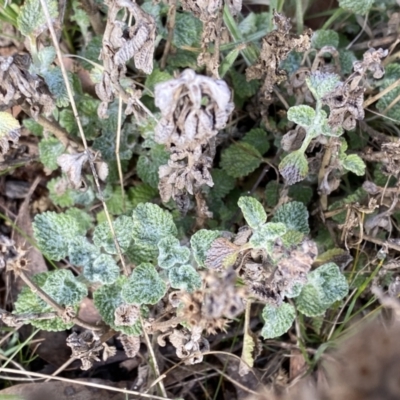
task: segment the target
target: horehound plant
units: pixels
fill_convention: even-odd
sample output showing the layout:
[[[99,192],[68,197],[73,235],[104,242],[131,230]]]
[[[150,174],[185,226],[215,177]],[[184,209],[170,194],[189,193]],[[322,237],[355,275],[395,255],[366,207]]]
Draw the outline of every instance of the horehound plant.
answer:
[[[1,319],[10,326],[26,322],[45,330],[56,331],[82,327],[84,332],[72,332],[67,340],[74,359],[81,359],[83,370],[91,367],[95,361],[115,354],[105,342],[117,334],[129,358],[137,356],[143,339],[149,346],[148,335],[156,335],[160,347],[169,341],[186,364],[201,362],[209,348],[208,335],[229,329],[229,323],[245,313],[245,338],[240,372],[245,374],[254,361],[255,338],[249,327],[250,313],[259,309],[263,323],[258,332],[265,339],[276,338],[293,329],[299,337],[299,323],[305,316],[320,321],[329,309],[337,309],[350,288],[342,270],[352,257],[337,247],[317,257],[322,240],[310,231],[308,209],[313,193],[306,200],[287,187],[317,175],[319,194],[326,196],[338,188],[346,171],[362,176],[366,170],[360,154],[346,154],[349,146],[342,136],[364,118],[364,87],[377,85],[384,72],[381,62],[387,51],[370,49],[359,62],[339,49],[339,38],[326,30],[292,35],[290,21],[283,14],[270,11],[268,17],[277,26],[265,35],[266,23],[254,14],[240,15],[241,1],[183,2],[181,10],[175,1],[167,2],[178,10],[175,28],[165,29],[163,19],[169,12],[165,5],[127,0],[106,1],[107,20],[104,35],[89,43],[84,51],[99,100],[84,92],[75,75],[66,71],[57,37],[58,6],[54,0],[27,0],[21,8],[16,27],[27,40],[29,54],[0,57],[0,144],[2,156],[10,150],[9,142],[16,146],[21,128],[16,118],[2,111],[18,104],[31,118],[23,123],[40,137],[39,153],[47,174],[61,169],[63,176],[52,177],[48,185],[53,208],[35,216],[32,228],[38,248],[57,268],[29,277],[23,252],[10,239],[1,237],[0,267],[7,265],[27,283],[14,305],[14,312],[1,311]],[[276,202],[257,188],[262,179],[248,192],[250,177],[264,161],[276,170],[276,182]],[[102,318],[96,325],[80,318],[79,306],[89,297]],[[394,160],[387,160],[389,154],[397,155],[396,144],[385,144],[381,160],[390,174],[399,173]],[[311,169],[305,153],[324,146],[322,161]],[[217,24],[225,23],[234,41],[219,44]],[[172,53],[158,65],[156,51],[164,38]],[[362,225],[365,207],[350,204],[348,217],[356,213]],[[129,180],[125,188],[115,185],[117,173],[123,171]],[[274,102],[285,106],[272,121],[269,106]],[[370,195],[387,193],[385,183],[369,188]],[[361,199],[366,192],[357,191],[346,205]],[[229,57],[218,70],[220,52],[226,52]],[[206,76],[195,61],[206,65],[213,77]],[[260,109],[254,110],[253,98],[263,99]],[[350,68],[344,68],[343,53],[351,60]],[[392,101],[383,96],[381,107],[389,107]],[[237,209],[241,210],[246,223],[238,222]],[[240,124],[240,120],[251,121],[252,130]],[[321,214],[327,210],[327,201],[321,201]],[[268,153],[274,141],[277,156]],[[49,28],[54,46],[45,38]],[[287,78],[286,86],[276,86]],[[98,212],[99,199],[104,211]],[[371,231],[383,226],[376,223]]]

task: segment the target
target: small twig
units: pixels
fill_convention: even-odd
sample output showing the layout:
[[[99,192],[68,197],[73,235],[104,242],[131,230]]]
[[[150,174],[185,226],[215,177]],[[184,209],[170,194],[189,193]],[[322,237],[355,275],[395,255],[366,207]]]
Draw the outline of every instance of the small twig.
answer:
[[[42,7],[51,36],[60,66],[71,106],[73,110],[73,114],[77,123],[80,135],[85,151],[88,155],[88,159],[99,196],[102,203],[108,224],[113,237],[114,243],[124,271],[124,275],[129,276],[129,271],[122,254],[120,246],[116,237],[115,231],[101,188],[97,172],[87,142],[79,116],[72,90],[64,63],[61,51],[51,19],[48,9],[47,4],[45,0],[40,0]]]
[[[385,246],[393,250],[400,252],[400,245],[397,245],[388,241],[382,240],[378,238],[363,234],[363,240],[385,247]]]
[[[332,155],[333,138],[328,139],[328,143],[323,156],[320,168],[318,174],[318,188],[319,188],[326,174],[331,161]],[[327,194],[320,194],[320,203],[322,211],[326,211],[328,207],[328,198]]]
[[[396,35],[393,35],[376,39],[363,42],[354,45],[354,46],[350,49],[354,51],[367,49],[372,47],[375,48],[380,47],[384,47],[393,43],[398,37],[397,33]]]
[[[385,89],[381,91],[374,96],[370,97],[364,101],[363,106],[365,108],[372,104],[391,91],[396,88],[399,87],[400,81],[400,79],[398,79],[390,85]]]
[[[167,60],[172,44],[172,43],[174,32],[176,16],[176,0],[171,0],[169,4],[170,7],[168,12],[167,21],[167,26],[168,34],[163,53],[160,63],[160,70],[164,70],[166,66]]]
[[[144,326],[142,317],[140,315],[140,318],[142,329],[146,343],[147,348],[149,352],[150,356],[157,379],[161,376],[157,361],[152,344]],[[162,380],[159,380],[158,384],[161,391],[163,397],[167,399],[167,395],[166,390],[164,384]]]
[[[117,130],[116,139],[116,146],[115,151],[118,171],[120,183],[122,200],[123,209],[125,212],[125,197],[124,184],[124,180],[121,163],[120,154],[121,131],[122,127],[122,104],[123,104],[121,95],[120,97],[119,95],[118,114]]]

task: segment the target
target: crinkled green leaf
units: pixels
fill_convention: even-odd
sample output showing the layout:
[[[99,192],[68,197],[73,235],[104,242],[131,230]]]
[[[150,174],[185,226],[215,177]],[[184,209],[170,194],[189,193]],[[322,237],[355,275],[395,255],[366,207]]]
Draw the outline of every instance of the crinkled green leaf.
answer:
[[[81,55],[82,56],[87,59],[95,63],[100,64],[102,63],[99,59],[100,52],[102,47],[102,37],[100,36],[94,36],[89,42],[86,47],[82,52]],[[79,61],[83,66],[86,70],[90,71],[95,67],[92,64],[84,60],[79,59]]]
[[[264,129],[260,128],[254,128],[247,132],[246,134],[241,141],[242,142],[247,143],[251,145],[255,148],[262,154],[266,153],[270,147],[270,144],[267,138],[267,133]]]
[[[128,258],[130,262],[136,265],[147,262],[151,262],[156,264],[159,252],[157,246],[153,246],[139,245],[133,242],[132,242],[125,254]]]
[[[384,90],[398,79],[400,75],[400,64],[396,63],[392,63],[385,66],[385,74],[381,82],[380,91]],[[391,90],[391,91],[380,98],[376,105],[379,111],[382,112],[400,95],[400,86],[397,86]],[[398,121],[400,121],[400,102],[396,102],[385,114],[385,115]]]
[[[298,151],[294,151],[283,158],[279,165],[279,170],[285,180],[287,185],[292,185],[298,182],[303,180],[307,176],[309,171],[307,159],[302,151],[296,150]]]
[[[311,187],[301,183],[299,183],[289,187],[288,195],[291,199],[295,201],[299,201],[306,205],[310,202],[313,196],[314,192],[312,188]]]
[[[342,161],[342,165],[346,170],[350,171],[359,176],[363,176],[365,174],[365,170],[366,166],[364,162],[361,158],[361,157],[355,154],[351,154],[346,157],[344,161]]]
[[[160,240],[158,243],[159,254],[158,259],[158,264],[161,268],[168,269],[172,268],[175,264],[184,264],[189,260],[190,256],[190,250],[186,247],[181,246],[178,239],[173,236],[169,236]]]
[[[177,229],[173,220],[172,216],[168,211],[164,210],[157,205],[150,203],[142,203],[137,206],[132,215],[133,221],[133,237],[134,241],[137,245],[156,249],[160,240],[171,235],[176,237],[177,233]]]
[[[307,84],[311,91],[317,99],[320,99],[328,93],[334,90],[341,78],[337,75],[332,73],[323,73],[319,71],[316,71],[309,76],[306,80]]]
[[[269,181],[266,186],[265,189],[265,198],[266,204],[270,207],[275,207],[278,203],[280,195],[280,190],[282,186],[280,183],[275,180],[273,181]]]
[[[286,233],[287,229],[285,225],[281,223],[270,222],[261,226],[261,227],[255,230],[249,242],[253,247],[260,248],[269,248],[271,244],[278,238],[282,236]]]
[[[30,132],[36,136],[37,136],[41,137],[43,133],[43,127],[39,124],[33,119],[28,118],[23,120],[23,126],[25,126]]]
[[[327,30],[322,29],[314,31],[311,42],[311,47],[315,48],[316,49],[320,49],[325,46],[334,46],[332,47],[338,48],[339,44],[339,36],[337,32],[333,30]]]
[[[256,229],[266,222],[267,218],[267,215],[262,204],[257,200],[253,197],[246,196],[242,196],[238,201],[238,205],[241,209],[244,217],[247,223],[251,228]]]
[[[72,14],[71,18],[71,21],[74,21],[78,25],[81,32],[82,36],[85,40],[85,42],[89,42],[91,41],[86,39],[90,37],[89,29],[91,25],[90,23],[90,19],[86,11],[84,10],[80,7],[80,3],[76,0],[72,1],[73,16]]]
[[[254,147],[248,143],[244,142],[238,142],[233,144],[226,149],[222,151],[221,161],[220,165],[222,169],[226,171],[227,174],[235,178],[243,177],[249,174],[259,167],[262,161],[262,157],[259,151]]]
[[[304,283],[300,282],[296,282],[292,285],[288,287],[290,288],[282,292],[282,296],[286,297],[287,298],[295,298],[299,296],[301,292],[304,285]]]
[[[263,327],[261,333],[264,339],[269,339],[281,336],[289,330],[295,318],[295,309],[291,304],[287,303],[283,303],[279,306],[271,304],[266,304],[262,312],[262,316],[265,322]]]
[[[84,236],[78,236],[71,240],[68,247],[68,255],[70,263],[75,266],[82,267],[90,263],[100,255],[99,249],[88,241]]]
[[[154,266],[149,263],[143,263],[136,267],[122,288],[122,296],[125,301],[130,304],[156,304],[165,294],[167,289],[166,285],[157,272]]]
[[[163,145],[156,145],[150,149],[149,153],[145,155],[140,155],[136,166],[138,175],[141,180],[145,183],[149,185],[154,188],[158,188],[158,184],[159,180],[158,171],[160,166],[168,163],[169,157],[169,153],[165,149]]]
[[[50,137],[51,138],[42,139],[39,143],[38,147],[39,151],[40,160],[43,164],[49,171],[53,171],[58,169],[60,167],[57,163],[57,157],[64,153],[65,147],[58,139]]]
[[[339,6],[342,8],[352,12],[356,14],[365,15],[371,8],[374,2],[374,0],[339,0]]]
[[[201,34],[203,27],[201,21],[188,12],[181,13],[177,13],[176,16],[174,29],[174,33],[172,42],[177,48],[181,48],[185,46],[190,47],[197,46],[199,43]]]
[[[54,62],[56,55],[56,54],[55,50],[53,46],[48,46],[43,48],[42,48],[38,54],[37,55],[37,59],[32,61],[34,62],[31,64],[29,69],[30,73],[35,74],[42,74],[48,70],[53,62]]]
[[[308,281],[304,286],[300,294],[295,300],[297,309],[307,316],[316,316],[321,315],[335,302],[340,300],[346,296],[348,292],[348,284],[346,279],[338,267],[335,263],[327,263],[308,274]]]
[[[304,237],[304,233],[294,230],[289,230],[281,237],[283,246],[288,249],[298,245],[301,243]]]
[[[229,192],[235,188],[236,179],[229,175],[223,170],[218,168],[214,168],[211,172],[212,178],[215,185],[210,189],[211,193],[214,198],[222,198],[226,196]]]
[[[339,57],[341,68],[341,70],[342,74],[346,76],[351,74],[353,69],[353,63],[358,60],[353,51],[348,50],[344,49],[339,49]]]
[[[287,117],[290,121],[295,122],[295,123],[304,127],[308,127],[312,125],[314,121],[316,115],[315,111],[312,107],[305,105],[300,105],[296,106],[290,107],[287,113]]]
[[[69,104],[69,99],[63,76],[60,67],[53,67],[43,72],[42,76],[43,76],[48,86],[50,91],[54,97],[56,101],[56,105],[59,107],[67,107]],[[70,83],[72,89],[72,74],[68,72],[68,79]]]
[[[174,77],[166,71],[162,71],[158,68],[154,68],[151,74],[147,76],[145,83],[146,88],[147,88],[152,92],[154,92],[154,88],[156,84],[164,82],[172,79]]]
[[[51,259],[58,261],[67,256],[69,242],[75,237],[79,235],[80,229],[78,222],[72,217],[62,213],[46,212],[35,216],[33,224],[33,232],[38,245],[42,252]]]
[[[173,73],[176,69],[181,68],[190,68],[196,70],[197,66],[197,54],[192,51],[181,49],[176,49],[176,52],[173,54],[169,54],[167,59],[168,67],[169,72]]]
[[[182,265],[178,267],[174,267],[169,270],[168,275],[170,282],[172,288],[177,289],[183,290],[188,292],[192,292],[201,287],[202,280],[198,272],[190,265]]]
[[[130,335],[139,336],[142,332],[140,320],[139,320],[132,326],[119,326],[115,325],[115,310],[122,304],[126,304],[122,297],[122,289],[124,284],[126,284],[126,277],[120,277],[117,281],[110,285],[103,285],[93,293],[94,304],[105,323],[106,323],[115,330]]]
[[[127,216],[120,216],[113,221],[113,224],[115,235],[118,241],[119,246],[122,252],[125,252],[129,246],[132,239],[132,234],[134,225],[132,219]],[[96,246],[100,248],[104,248],[107,253],[113,254],[117,254],[117,250],[115,246],[114,239],[108,222],[104,222],[96,226],[93,235],[93,241]]]
[[[105,284],[111,284],[116,281],[120,274],[120,270],[114,259],[111,255],[107,254],[101,254],[94,259],[84,265],[83,271],[83,275],[91,282],[99,282]]]
[[[138,204],[148,202],[158,195],[158,191],[149,185],[147,184],[139,184],[130,188],[128,191],[128,197],[133,208],[137,207]]]
[[[37,296],[29,287],[25,286],[18,296],[17,300],[14,304],[14,313],[18,314],[29,313],[39,313],[54,312],[54,309]],[[63,331],[72,328],[75,322],[64,323],[61,317],[57,317],[49,320],[30,320],[30,324],[35,327],[48,331]],[[49,272],[34,275],[32,279],[39,287],[43,286],[47,279]],[[77,306],[75,306],[75,311],[77,311]]]
[[[306,206],[302,202],[294,201],[284,204],[277,209],[273,218],[272,219],[273,222],[280,222],[284,224],[289,230],[293,230],[298,231],[304,234],[308,234],[310,231],[308,222],[309,214]]]
[[[31,36],[36,37],[46,29],[47,29],[47,24],[44,12],[43,11],[40,0],[26,0],[20,10],[17,21],[18,27],[23,36]],[[58,16],[58,5],[57,1],[53,0],[45,0],[50,16],[53,22]]]
[[[201,229],[192,236],[190,240],[191,248],[195,259],[199,267],[205,267],[205,262],[207,255],[208,250],[210,249],[211,245],[216,238],[221,237],[221,232],[203,229]]]
[[[242,103],[246,99],[251,97],[255,95],[260,85],[259,80],[254,80],[247,82],[245,75],[239,72],[235,69],[230,69],[229,73],[232,83],[234,91],[235,99],[235,104],[237,104],[240,98]]]
[[[84,236],[85,236],[87,231],[92,227],[92,215],[87,212],[81,209],[74,207],[69,207],[65,212],[65,214],[70,216],[74,218],[78,223],[80,229],[79,233]]]

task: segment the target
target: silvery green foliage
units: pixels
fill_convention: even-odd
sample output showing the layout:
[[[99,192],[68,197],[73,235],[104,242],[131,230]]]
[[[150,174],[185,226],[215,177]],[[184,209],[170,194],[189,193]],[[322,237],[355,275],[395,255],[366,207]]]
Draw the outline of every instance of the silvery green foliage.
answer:
[[[346,170],[350,171],[359,176],[363,176],[365,173],[366,166],[364,162],[361,158],[361,157],[355,154],[351,154],[346,156],[346,158],[342,161],[342,165]]]
[[[161,268],[168,269],[172,267],[177,264],[184,264],[189,260],[190,256],[190,250],[186,247],[181,246],[178,239],[173,236],[169,236],[160,240],[158,244],[159,253],[158,260],[158,264]]]
[[[277,239],[285,234],[287,230],[286,226],[282,223],[278,222],[271,222],[263,225],[258,229],[255,230],[249,242],[253,247],[258,248],[264,248],[270,251],[273,244]]]
[[[92,228],[93,224],[93,222],[91,214],[87,213],[85,210],[74,207],[69,207],[65,212],[65,214],[70,216],[74,218],[78,223],[80,228],[80,233],[84,236],[85,236],[87,231]]]
[[[53,171],[58,169],[57,158],[59,156],[64,152],[64,146],[58,139],[54,138],[47,138],[40,141],[38,146],[39,150],[39,154],[40,160],[43,164],[49,171]]]
[[[192,236],[190,240],[191,248],[195,259],[199,267],[205,267],[206,254],[214,240],[221,236],[221,234],[219,231],[215,231],[203,229],[201,229]]]
[[[272,304],[266,304],[262,312],[262,316],[265,322],[263,327],[261,333],[264,339],[269,339],[281,336],[288,331],[292,324],[295,318],[295,309],[291,304],[287,303],[283,303],[279,306]]]
[[[115,325],[115,311],[120,305],[126,303],[122,297],[122,288],[127,279],[124,277],[120,277],[116,282],[110,285],[103,285],[93,293],[94,304],[102,318],[107,324],[115,330],[130,335],[134,335],[136,336],[141,334],[141,325],[139,320],[132,326]]]
[[[46,212],[35,216],[33,223],[33,232],[39,248],[47,257],[56,261],[66,257],[68,253],[68,248],[70,243],[75,237],[80,235],[80,227],[77,221],[72,217],[62,213]]]
[[[328,30],[320,29],[322,30],[318,30],[314,31],[312,38],[311,46],[316,49],[320,49],[325,46],[332,46],[336,48],[339,46],[339,36],[337,32],[332,30]]]
[[[122,252],[126,251],[131,243],[134,224],[131,218],[127,216],[120,216],[114,220],[113,225],[114,231],[119,245]],[[114,239],[109,225],[107,221],[106,221],[96,226],[93,235],[93,241],[95,245],[99,248],[103,248],[108,253],[113,254],[117,254],[117,250],[115,246]]]
[[[275,214],[273,218],[272,217],[272,222],[281,222],[286,226],[288,230],[292,230],[307,234],[309,233],[309,226],[308,222],[309,214],[305,205],[300,202],[295,201],[284,204],[277,209]]]
[[[158,242],[162,239],[169,236],[177,236],[177,229],[173,221],[172,215],[155,204],[146,203],[144,204],[139,204],[133,212],[132,216],[133,220],[133,229],[132,231],[135,244],[145,247],[148,247],[152,249],[157,248]]]
[[[316,112],[315,111],[312,107],[305,105],[300,105],[296,106],[290,107],[287,113],[287,117],[290,121],[294,122],[299,125],[305,127],[310,127],[313,123],[316,116]]]
[[[335,263],[327,263],[308,274],[308,281],[304,286],[300,294],[295,300],[297,309],[307,316],[315,316],[322,315],[333,303],[342,299],[347,295],[349,287],[346,279],[340,271],[338,267]]]
[[[50,91],[54,97],[56,101],[56,105],[59,107],[67,107],[69,104],[69,98],[68,94],[62,73],[61,68],[57,67],[51,67],[46,71],[42,73],[42,75],[46,82]],[[73,77],[71,73],[67,74],[70,85],[72,89]]]
[[[41,4],[40,0],[26,0],[20,10],[17,21],[18,27],[21,33],[25,36],[31,36],[35,38],[47,28],[46,20]],[[58,5],[57,1],[53,0],[46,0],[47,7],[51,18],[54,21],[58,16]]]
[[[64,306],[68,305],[74,307],[76,312],[79,303],[87,294],[87,288],[75,278],[71,272],[67,270],[58,270],[54,271],[37,274],[32,277],[33,282],[43,289],[47,294],[61,305]],[[54,312],[53,308],[47,304],[28,287],[24,287],[19,295],[17,300],[14,305],[15,313],[19,314],[28,313],[37,313]],[[64,323],[60,317],[47,320],[31,320],[30,323],[35,327],[49,331],[62,331],[66,329],[70,329],[74,324],[73,322],[68,323]]]
[[[374,0],[339,0],[339,6],[356,14],[365,15],[371,8],[374,2]]]
[[[179,289],[189,292],[192,292],[201,287],[202,282],[201,277],[197,271],[190,265],[182,265],[178,267],[174,267],[169,270],[168,275],[170,282],[172,288]]]
[[[287,298],[295,298],[299,296],[304,285],[304,283],[300,282],[295,282],[292,287],[288,290],[283,292],[282,295],[283,296]]]
[[[70,241],[68,248],[68,255],[70,263],[75,266],[82,267],[92,262],[96,258],[100,255],[99,249],[88,241],[85,237],[81,236],[77,236],[77,237]]]
[[[110,284],[115,282],[120,274],[119,268],[114,259],[111,255],[107,254],[100,254],[99,256],[84,265],[83,271],[83,275],[91,282],[99,282],[105,284]]]
[[[256,229],[266,222],[267,215],[262,204],[253,197],[244,196],[239,199],[238,204],[242,211],[244,217],[247,223],[251,228]]]
[[[129,304],[156,304],[165,294],[167,289],[166,285],[157,272],[154,266],[149,263],[144,263],[136,267],[128,279],[124,284],[122,288],[122,298]]]
[[[316,99],[320,99],[328,93],[334,90],[340,81],[340,77],[338,75],[331,73],[324,73],[317,71],[312,73],[306,80],[308,86],[310,90],[313,94]]]

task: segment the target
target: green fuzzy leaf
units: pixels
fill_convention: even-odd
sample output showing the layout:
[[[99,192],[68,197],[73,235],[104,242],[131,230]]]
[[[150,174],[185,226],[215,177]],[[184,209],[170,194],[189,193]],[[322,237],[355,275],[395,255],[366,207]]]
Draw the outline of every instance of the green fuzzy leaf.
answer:
[[[305,105],[298,105],[300,106],[296,106],[290,107],[287,113],[287,117],[290,121],[295,122],[295,123],[304,127],[308,127],[312,125],[316,116],[315,110],[309,106]]]
[[[83,270],[83,275],[91,282],[99,282],[105,284],[111,284],[116,281],[120,274],[120,270],[114,259],[111,255],[107,254],[100,254],[98,257],[85,264]]]
[[[51,171],[57,170],[60,167],[57,163],[57,157],[64,153],[65,147],[58,139],[49,137],[51,138],[43,139],[39,142],[38,148],[39,146],[39,156],[41,161],[46,168]]]
[[[86,48],[82,51],[81,56],[95,63],[100,64],[99,57],[102,46],[102,37],[100,36],[95,36],[88,42]],[[94,67],[92,64],[83,60],[79,59],[79,61],[83,66],[85,70],[91,71]]]
[[[285,234],[287,230],[286,226],[282,223],[277,223],[271,222],[261,226],[259,229],[255,230],[249,242],[253,247],[258,248],[264,248],[268,249],[273,243],[277,239]]]
[[[300,244],[304,238],[304,234],[301,232],[294,230],[289,230],[281,237],[283,246],[288,249],[289,249]]]
[[[158,188],[159,179],[158,172],[160,166],[168,163],[169,157],[169,153],[165,149],[163,145],[156,145],[150,149],[149,153],[145,155],[140,155],[136,166],[138,175],[141,180],[145,183],[156,189]]]
[[[43,127],[34,120],[32,119],[24,119],[23,122],[23,126],[25,126],[33,135],[41,137],[43,133]]]
[[[271,181],[267,183],[265,190],[265,198],[266,204],[270,207],[275,207],[278,203],[280,195],[280,190],[282,186],[279,182],[275,181]]]
[[[307,235],[310,231],[308,222],[309,214],[307,209],[305,205],[300,202],[295,201],[284,204],[277,209],[275,214],[271,221],[276,222],[280,222],[284,224],[288,229],[300,232]]]
[[[190,265],[181,265],[181,266],[170,269],[168,275],[170,282],[172,288],[177,289],[183,290],[188,292],[192,292],[201,287],[202,282],[201,277],[197,271]]]
[[[192,236],[190,240],[191,248],[195,259],[199,267],[205,267],[205,262],[207,255],[208,250],[210,249],[211,245],[216,238],[221,237],[221,233],[219,231],[215,231],[203,229],[201,229]]]
[[[171,214],[167,211],[152,203],[142,203],[137,206],[132,215],[133,221],[133,229],[132,231],[135,244],[152,249],[157,249],[158,242],[162,239],[169,236],[177,236],[177,230]]]
[[[346,157],[344,161],[342,161],[342,165],[346,170],[350,171],[359,176],[363,176],[365,173],[366,166],[363,160],[359,156],[355,154],[351,154]]]
[[[114,220],[113,225],[116,237],[119,245],[122,252],[126,251],[131,243],[134,224],[131,218],[126,216],[121,216]],[[104,222],[96,226],[93,235],[93,241],[95,245],[99,248],[103,248],[107,253],[114,254],[118,253],[114,243],[114,239],[108,222]]]
[[[243,143],[247,143],[251,145],[255,148],[262,154],[266,153],[269,149],[270,148],[270,144],[267,138],[267,133],[264,129],[260,128],[254,128],[247,132],[246,134],[241,141]]]
[[[187,47],[195,47],[199,44],[202,31],[203,27],[201,21],[193,16],[192,14],[187,12],[177,13],[176,16],[174,29],[174,33],[172,42],[174,46],[178,48]]]
[[[53,299],[58,303],[63,306],[69,305],[72,306],[78,305],[88,294],[87,287],[83,283],[79,282],[70,270],[60,269],[45,273],[48,274],[44,283],[40,287]]]
[[[9,147],[8,141],[12,141],[15,143],[17,142],[20,134],[20,125],[18,121],[9,113],[5,112],[0,112],[0,153],[5,153],[8,151]]]
[[[339,49],[339,57],[341,68],[342,74],[346,76],[351,74],[351,73],[353,69],[353,64],[356,60],[357,62],[357,58],[354,53],[354,52],[344,49]]]
[[[304,285],[304,283],[300,282],[295,282],[294,284],[290,286],[290,289],[282,292],[282,296],[286,297],[287,298],[295,298],[299,296],[301,292]]]
[[[57,67],[53,67],[45,71],[42,75],[46,82],[48,86],[50,91],[54,97],[56,101],[56,105],[59,107],[67,107],[69,104],[69,98],[62,73],[61,68]],[[68,79],[70,83],[72,89],[72,74],[68,72]]]
[[[281,336],[289,330],[295,318],[295,311],[294,307],[290,304],[286,303],[282,303],[279,307],[272,304],[266,304],[262,312],[262,316],[265,322],[263,327],[261,333],[264,339],[269,339]]]
[[[46,72],[54,61],[56,56],[55,48],[52,46],[42,48],[39,53],[37,55],[37,60],[34,60],[32,64],[30,65],[29,72],[33,74],[39,74],[41,75]]]
[[[371,8],[374,2],[374,0],[339,0],[339,6],[342,8],[352,12],[356,14],[365,15]]]
[[[122,296],[125,301],[130,304],[156,304],[165,294],[167,290],[166,284],[164,282],[160,277],[153,265],[149,263],[143,263],[136,267],[122,288]]]
[[[145,184],[138,184],[128,190],[128,197],[133,208],[136,208],[138,204],[148,202],[158,195],[158,191],[149,185]]]
[[[314,193],[312,188],[303,184],[299,183],[300,184],[296,184],[289,187],[288,195],[292,200],[301,202],[306,205],[310,202],[312,198]]]
[[[87,231],[92,227],[92,216],[88,213],[81,209],[74,207],[73,207],[66,209],[65,214],[70,216],[74,218],[77,222],[80,228],[79,233],[84,236],[85,236]]]
[[[243,142],[237,142],[226,149],[222,151],[221,161],[220,165],[222,169],[226,171],[227,174],[235,178],[243,177],[249,174],[259,167],[262,161],[262,157],[259,151],[251,145],[247,143]]]
[[[116,282],[110,285],[103,285],[93,293],[94,304],[105,323],[106,323],[115,330],[126,334],[138,336],[142,333],[141,324],[139,319],[133,326],[119,326],[115,325],[115,312],[118,307],[123,304],[126,304],[122,297],[122,289],[127,279],[124,277],[120,277]]]
[[[21,8],[17,20],[18,28],[23,36],[31,36],[36,37],[46,29],[47,29],[47,24],[46,20],[41,4],[41,0],[26,0],[24,4]],[[57,1],[53,0],[45,0],[50,16],[53,22],[58,16],[58,5]]]
[[[299,151],[294,151],[283,158],[279,165],[279,170],[285,180],[287,185],[292,185],[296,183],[305,179],[308,174],[309,169],[307,160],[303,152]]]
[[[173,236],[169,236],[160,240],[158,244],[159,253],[158,260],[158,264],[161,268],[165,269],[169,269],[178,264],[184,264],[189,260],[190,256],[190,250],[186,247],[181,246],[178,239]]]
[[[255,95],[261,83],[257,80],[254,80],[247,82],[245,75],[240,73],[234,69],[231,69],[229,72],[231,79],[235,95],[235,99],[237,96],[242,99],[246,99],[251,97]],[[236,99],[235,102],[236,104]]]
[[[80,238],[79,236],[70,241],[68,249],[68,254],[69,260],[72,265],[82,267],[90,263],[100,255],[99,249],[88,241],[85,237],[81,236]]]
[[[146,88],[147,88],[152,92],[154,92],[155,85],[172,79],[174,77],[166,71],[162,71],[158,68],[154,68],[151,74],[147,76],[145,83]]]
[[[87,38],[89,38],[90,19],[87,13],[83,9],[79,7],[80,3],[76,0],[72,1],[73,14],[71,17],[71,21],[74,21],[79,26],[82,36],[85,40],[86,43],[87,41],[86,37]]]
[[[256,229],[266,222],[267,218],[267,215],[262,204],[257,200],[253,197],[243,196],[238,200],[238,205],[241,209],[244,217],[247,223],[251,228]]]
[[[400,65],[392,63],[385,66],[385,73],[384,77],[381,82],[380,91],[384,90],[398,79],[400,75]],[[376,105],[379,111],[382,112],[400,95],[400,86],[397,86],[391,90],[391,91],[380,98]],[[400,122],[400,102],[396,102],[386,113],[387,116],[396,120]]]
[[[322,30],[318,30],[314,31],[311,42],[311,47],[316,49],[320,49],[325,46],[332,46],[336,48],[338,48],[339,44],[339,36],[337,32],[332,30],[326,30],[320,29]]]
[[[211,195],[212,193],[213,198],[222,198],[224,197],[235,188],[236,180],[232,177],[227,174],[223,169],[214,168],[211,172],[212,180],[213,178],[214,185],[211,190]]]
[[[133,242],[131,244],[126,252],[126,256],[128,257],[129,261],[136,265],[138,265],[146,262],[150,262],[156,264],[159,252],[157,246],[142,246],[137,244]]]
[[[340,77],[338,75],[330,73],[322,73],[318,71],[312,73],[307,79],[306,77],[306,82],[309,88],[313,94],[316,98],[316,99],[320,99],[328,93],[334,90],[337,85],[340,81]]]
[[[168,65],[168,69],[170,73],[179,68],[190,68],[196,70],[197,66],[197,56],[194,52],[182,49],[176,49],[176,52],[173,54],[169,54],[167,61]]]
[[[46,212],[35,216],[33,224],[33,232],[38,245],[42,252],[51,259],[58,261],[67,256],[69,243],[77,236],[79,236],[80,228],[78,222],[72,217],[66,214],[51,212]]]
[[[348,292],[348,284],[346,279],[336,264],[332,263],[327,263],[308,274],[308,281],[304,286],[300,294],[295,300],[297,309],[308,317],[321,315],[335,302],[340,300],[346,296]]]

